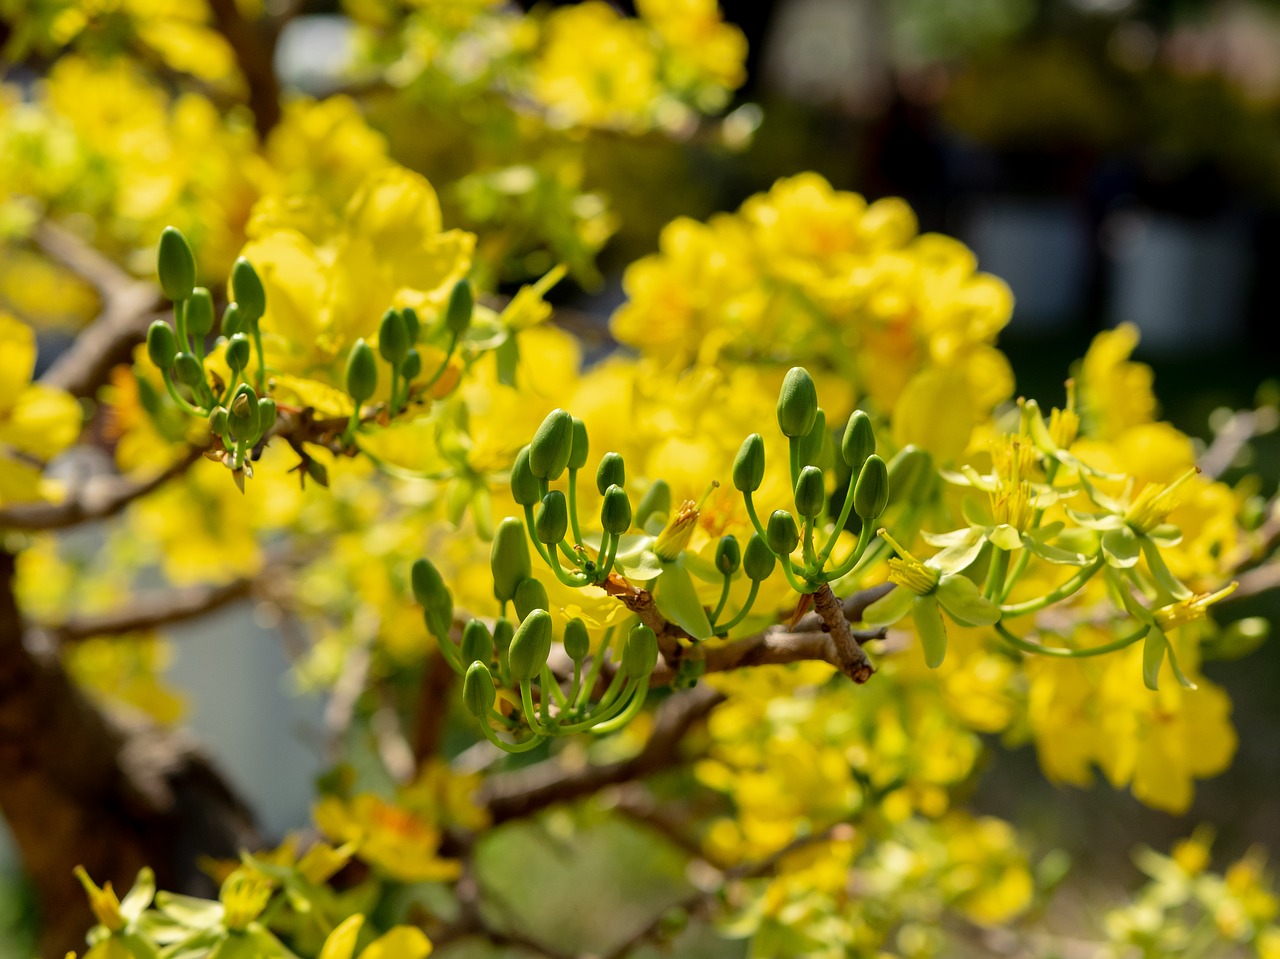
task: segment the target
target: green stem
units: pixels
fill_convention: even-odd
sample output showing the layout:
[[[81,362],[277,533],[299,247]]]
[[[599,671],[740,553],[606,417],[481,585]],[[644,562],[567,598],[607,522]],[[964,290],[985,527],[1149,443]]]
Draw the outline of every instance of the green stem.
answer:
[[[788,437],[791,484],[793,495],[799,480],[800,466],[800,439],[797,437]]]
[[[634,693],[626,709],[616,717],[608,721],[596,725],[592,730],[593,734],[604,735],[625,727],[643,709],[648,690],[649,681],[647,677],[638,683]]]
[[[570,519],[571,529],[575,544],[583,544],[583,538],[581,534],[577,509],[577,469],[569,469],[567,505]]]
[[[566,573],[560,563],[559,557],[555,548],[548,546],[548,556],[550,565],[557,578],[565,585],[574,588],[591,585],[591,580],[584,575],[578,574],[576,579],[573,574]]]
[[[864,523],[854,547],[849,556],[842,562],[825,574],[824,579],[829,583],[841,578],[851,572],[858,567],[862,558],[868,554],[868,549],[875,534],[871,523]],[[883,544],[883,540],[876,540],[876,546]]]
[[[597,653],[593,658],[585,681],[579,689],[574,699],[574,710],[579,710],[589,698],[601,672],[607,652],[612,642],[616,627],[610,625],[604,633]]]
[[[421,389],[423,393],[429,392],[436,383],[448,368],[450,360],[454,354],[458,341],[458,335],[455,331],[451,336],[450,342],[441,365],[437,370]]]
[[[803,546],[803,553],[806,563],[806,573],[816,576],[821,569],[814,544],[814,518],[809,517],[804,520],[802,536]]]
[[[389,416],[395,416],[399,411],[397,400],[399,372],[394,363],[391,367],[391,375],[389,401]]]
[[[167,370],[162,370],[161,373],[167,390],[169,394],[180,407],[189,414],[195,416],[207,416],[208,412],[193,406],[187,401],[181,397],[172,381]]]
[[[567,697],[567,701],[571,703],[576,707],[577,697],[580,689],[582,676],[582,661],[574,661],[574,671],[571,685]]]
[[[603,708],[598,704],[594,712],[590,712],[580,721],[565,725],[559,728],[562,733],[574,733],[590,729],[601,723],[613,718],[626,707],[630,695],[635,687],[634,681],[628,677],[619,696],[607,706]]]
[[[544,664],[540,676],[542,689],[544,693],[543,700],[545,706],[547,702],[546,691],[550,690],[555,703],[563,711],[568,705],[568,699],[551,672],[550,667]]]
[[[749,593],[743,606],[735,616],[726,623],[716,628],[716,634],[725,636],[747,616],[755,601],[759,590],[760,581],[753,579]]]
[[[551,730],[540,722],[532,701],[531,692],[531,682],[526,679],[520,681],[519,686],[521,694],[521,700],[526,722],[536,735],[547,736],[551,734]]]
[[[260,327],[260,318],[251,325],[251,329],[258,358],[258,369],[256,377],[256,386],[259,397],[265,394],[265,355]]]
[[[759,519],[754,506],[752,493],[744,490],[743,495],[745,504],[749,518],[755,530],[761,537],[767,541],[767,534],[762,524]]]
[[[609,534],[604,534],[608,544],[606,555],[604,542],[602,542],[601,549],[598,554],[598,565],[603,557],[603,563],[598,566],[596,577],[598,583],[603,582],[607,579],[615,561],[620,540],[620,536]]]
[[[1081,568],[1077,573],[1043,596],[1018,604],[1001,607],[1002,618],[1009,619],[1036,612],[1071,596],[1086,584],[1104,565],[1105,559],[1100,552],[1089,565]]]
[[[514,754],[529,751],[545,741],[545,737],[536,735],[521,742],[509,743],[499,737],[490,727],[486,721],[480,720],[479,724],[487,739],[494,745],[505,752]]]
[[[1144,623],[1137,632],[1103,645],[1081,649],[1071,649],[1059,647],[1048,647],[1022,639],[1011,632],[998,621],[995,625],[996,631],[1008,644],[1021,651],[1058,658],[1086,658],[1105,654],[1126,648],[1144,637],[1149,629]]]
[[[710,618],[710,622],[714,631],[714,626],[716,621],[723,612],[729,596],[731,585],[731,576],[724,573],[722,590],[716,607]]]
[[[779,557],[780,565],[789,583],[796,592],[802,594],[813,592],[816,587],[811,587],[806,583],[800,579],[789,556]]]
[[[1008,551],[993,545],[994,553],[991,560],[983,590],[983,595],[989,599],[995,599],[1000,595],[1003,589],[1010,559]]]
[[[175,330],[180,352],[191,352],[191,347],[186,325],[186,300],[174,301]]]
[[[553,565],[544,546],[535,534],[535,522],[533,508],[532,504],[526,504],[524,507],[527,534],[539,555],[548,566]]]
[[[819,555],[821,565],[825,564],[832,552],[841,532],[845,527],[853,506],[856,476],[851,476],[845,499],[835,526]],[[871,524],[864,521],[863,531]]]

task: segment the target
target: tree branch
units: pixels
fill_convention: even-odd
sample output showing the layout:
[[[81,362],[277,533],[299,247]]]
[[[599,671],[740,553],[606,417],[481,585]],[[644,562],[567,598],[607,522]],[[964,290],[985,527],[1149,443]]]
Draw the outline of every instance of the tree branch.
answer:
[[[641,751],[629,759],[605,765],[567,768],[554,759],[515,771],[490,777],[481,789],[480,800],[495,824],[529,816],[555,803],[588,796],[605,786],[642,778],[677,764],[680,758],[680,745],[686,733],[724,699],[724,695],[709,687],[701,687],[672,695],[658,708],[652,733]]]
[[[128,361],[134,345],[142,341],[160,303],[160,291],[150,283],[137,280],[71,232],[46,219],[35,227],[33,239],[44,253],[90,283],[98,293],[102,303],[100,314],[54,362],[41,377],[42,383],[68,392],[78,398],[92,397],[108,378],[111,369],[119,363]]]
[[[36,628],[58,643],[72,643],[99,636],[145,631],[193,619],[250,596],[254,583],[253,578],[241,578],[222,585],[205,585],[159,592],[153,595],[144,594],[131,599],[128,606],[102,613],[71,617],[59,623],[37,624]]]
[[[113,516],[133,501],[151,492],[183,473],[203,455],[204,449],[189,446],[184,454],[168,467],[147,480],[135,481],[116,476],[94,476],[76,488],[63,501],[20,504],[0,509],[0,528],[34,531],[61,529]]]
[[[279,81],[276,76],[274,63],[276,44],[285,19],[263,18],[256,22],[246,21],[235,0],[210,0],[209,6],[216,27],[231,47],[238,66],[246,81],[249,91],[249,105],[253,113],[258,134],[263,142],[278,122],[281,114]],[[295,12],[301,8],[301,3],[291,5]]]

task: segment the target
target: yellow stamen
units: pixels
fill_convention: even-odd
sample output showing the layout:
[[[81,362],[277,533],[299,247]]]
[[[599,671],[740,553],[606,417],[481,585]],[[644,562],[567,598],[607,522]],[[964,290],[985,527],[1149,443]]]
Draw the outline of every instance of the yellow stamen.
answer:
[[[927,595],[937,588],[940,577],[939,572],[925,565],[894,540],[886,530],[882,528],[876,532],[898,553],[901,558],[892,558],[888,560],[889,571],[888,578],[890,582],[904,587],[920,595]]]
[[[1125,512],[1124,520],[1135,532],[1144,535],[1164,523],[1172,511],[1178,506],[1180,501],[1176,494],[1177,489],[1200,471],[1197,467],[1192,467],[1170,484],[1147,483]]]
[[[1031,502],[1032,493],[1029,483],[1024,481],[1012,486],[1001,485],[991,496],[992,510],[996,524],[1006,524],[1021,532],[1025,532],[1031,524],[1034,512]]]
[[[224,909],[224,924],[230,930],[243,930],[261,915],[272,895],[272,885],[269,879],[256,871],[242,868],[232,873],[224,882],[219,893]]]
[[[1152,612],[1158,626],[1166,632],[1186,624],[1203,620],[1206,616],[1207,608],[1234,592],[1238,586],[1238,582],[1234,582],[1215,592],[1196,595],[1161,608]]]
[[[1066,382],[1067,398],[1067,405],[1065,409],[1051,409],[1049,428],[1050,437],[1060,449],[1068,449],[1079,435],[1080,417],[1076,410],[1076,393],[1074,380],[1069,378]]]
[[[685,500],[660,533],[654,545],[654,553],[661,559],[669,562],[675,560],[688,544],[696,526],[700,511],[699,505],[691,500]]]

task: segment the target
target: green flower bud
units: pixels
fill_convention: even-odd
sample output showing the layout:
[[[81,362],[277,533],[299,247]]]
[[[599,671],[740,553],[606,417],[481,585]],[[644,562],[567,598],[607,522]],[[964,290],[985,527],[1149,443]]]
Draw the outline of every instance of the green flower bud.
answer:
[[[632,518],[632,513],[628,495],[620,486],[613,484],[605,492],[600,515],[602,529],[607,533],[618,536],[624,535],[630,527]]]
[[[252,389],[246,385],[242,385],[232,398],[228,416],[228,426],[232,437],[238,441],[247,440],[256,440],[259,434],[258,423],[258,400]]]
[[[819,407],[812,427],[800,441],[798,452],[801,466],[810,465],[817,466],[821,464],[822,453],[827,440],[827,429],[825,412]]]
[[[209,419],[211,429],[215,434],[220,436],[226,433],[228,429],[228,410],[224,407],[218,405],[211,413]]]
[[[780,557],[787,557],[794,551],[799,541],[799,534],[794,517],[789,512],[782,510],[775,510],[770,516],[766,528],[769,548]]]
[[[384,314],[380,322],[378,338],[378,350],[383,359],[393,367],[398,369],[403,362],[410,345],[407,326],[401,313],[394,309],[389,309]]]
[[[637,679],[648,677],[656,666],[659,650],[655,632],[645,624],[637,624],[629,633],[623,652],[622,667],[626,674]]]
[[[421,328],[421,323],[415,309],[409,306],[401,308],[401,314],[404,321],[409,344],[411,346],[417,343]]]
[[[741,550],[735,537],[731,535],[725,535],[720,539],[715,555],[715,564],[722,574],[729,576],[736,572],[741,564]]]
[[[527,616],[516,630],[508,651],[508,662],[513,679],[519,682],[530,681],[537,677],[549,658],[552,641],[552,621],[549,613],[542,609],[536,609]]]
[[[780,391],[777,407],[777,415],[780,428],[784,435],[794,438],[804,437],[812,428],[817,415],[818,403],[815,384],[807,370],[801,367],[794,367],[787,373]]]
[[[744,493],[757,491],[762,483],[765,467],[765,449],[762,437],[757,433],[753,433],[744,440],[733,465],[733,484],[735,488]]]
[[[496,699],[492,676],[486,664],[480,661],[473,661],[465,674],[463,686],[463,698],[467,710],[478,719],[485,720]]]
[[[504,658],[514,635],[514,627],[508,619],[500,617],[495,621],[493,631],[493,642],[499,657]]]
[[[928,452],[913,445],[908,444],[899,451],[890,462],[888,467],[889,505],[895,505],[902,502],[915,502],[924,498],[932,486],[935,478],[932,460]]]
[[[517,617],[521,621],[525,620],[534,610],[549,610],[549,601],[547,591],[540,581],[531,576],[518,583],[513,599]]]
[[[535,433],[530,445],[529,464],[534,476],[540,479],[553,480],[559,477],[566,467],[572,454],[573,429],[573,417],[561,408],[549,413]]]
[[[800,515],[811,519],[821,514],[826,496],[824,475],[818,467],[806,466],[801,470],[794,492],[795,504]]]
[[[493,641],[488,629],[479,619],[471,618],[463,629],[461,644],[462,663],[469,664],[476,662],[489,663],[493,656]]]
[[[345,374],[345,380],[347,391],[357,405],[361,405],[372,396],[377,387],[378,376],[375,357],[371,348],[363,339],[358,339],[352,347],[348,357]]]
[[[277,405],[274,399],[270,397],[264,397],[258,400],[258,406],[257,429],[260,435],[266,434],[275,423],[277,416]]]
[[[537,504],[541,498],[541,492],[540,485],[530,466],[530,446],[525,446],[517,455],[512,468],[510,481],[512,494],[516,503],[523,506]]]
[[[588,457],[589,445],[588,436],[585,422],[575,417],[572,420],[572,440],[570,457],[567,465],[570,470],[581,470],[585,465]]]
[[[162,370],[168,370],[173,364],[177,352],[175,334],[167,322],[163,320],[155,320],[148,329],[147,340],[147,348],[148,354],[153,364]]]
[[[495,532],[491,548],[491,568],[494,584],[494,595],[501,603],[512,600],[519,582],[531,575],[531,561],[525,529],[521,521],[513,517],[507,517],[500,522]]]
[[[237,333],[231,337],[227,343],[224,356],[228,365],[235,374],[243,370],[249,365],[251,355],[251,346],[249,338],[243,333]]]
[[[193,289],[186,310],[186,326],[193,339],[202,340],[212,329],[214,321],[214,311],[212,298],[208,289],[200,286]]]
[[[421,355],[414,347],[407,351],[404,361],[401,365],[401,373],[407,381],[412,381],[421,373],[422,367]]]
[[[168,299],[175,302],[189,298],[193,290],[195,282],[195,262],[193,253],[184,235],[176,228],[169,226],[164,229],[161,235],[158,251],[158,275],[163,292]]]
[[[265,314],[266,294],[260,279],[251,263],[243,257],[239,257],[235,262],[231,272],[231,281],[233,297],[245,319],[248,326],[255,324]]]
[[[870,417],[863,410],[855,410],[850,416],[843,435],[841,445],[841,456],[845,463],[852,469],[855,476],[859,473],[868,456],[875,452],[876,441]]]
[[[566,654],[575,662],[580,662],[585,659],[589,652],[589,638],[588,629],[582,619],[575,617],[566,622],[563,637],[563,644]]]
[[[636,513],[635,524],[641,528],[646,528],[650,519],[656,515],[662,517],[664,522],[671,509],[671,492],[668,483],[663,480],[655,480],[642,498]]]
[[[202,365],[194,355],[184,352],[180,352],[175,355],[173,367],[178,381],[190,387],[194,388],[203,381],[204,373]]]
[[[616,485],[622,488],[625,484],[625,469],[623,457],[619,453],[610,451],[601,458],[597,473],[596,482],[598,491],[603,497],[610,486]]]
[[[889,478],[888,469],[882,458],[875,454],[871,454],[864,463],[858,477],[854,491],[854,512],[867,524],[883,513],[887,504],[889,492]]]
[[[762,581],[766,579],[772,574],[776,561],[776,557],[764,540],[758,533],[752,533],[745,551],[743,561],[743,570],[752,581]]]
[[[435,566],[428,559],[420,558],[413,564],[411,572],[412,591],[417,602],[424,607],[426,625],[429,631],[440,640],[446,641],[452,626],[453,614],[453,602],[451,594]]]
[[[535,532],[540,542],[550,545],[559,544],[566,535],[568,527],[568,513],[566,499],[561,490],[550,490],[542,499],[535,513]]]
[[[248,325],[242,312],[236,303],[230,301],[225,308],[220,326],[220,333],[228,338],[245,331]]]
[[[460,336],[467,330],[471,322],[474,306],[474,298],[472,288],[469,280],[464,279],[457,282],[453,288],[446,308],[445,323],[447,329]]]

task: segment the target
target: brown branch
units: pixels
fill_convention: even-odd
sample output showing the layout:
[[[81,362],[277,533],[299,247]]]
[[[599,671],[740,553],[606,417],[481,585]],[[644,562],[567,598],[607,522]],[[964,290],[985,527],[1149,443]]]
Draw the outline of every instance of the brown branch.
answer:
[[[420,688],[414,738],[414,758],[417,769],[421,770],[428,761],[439,753],[447,723],[450,694],[455,684],[456,674],[437,647],[433,647],[425,660]]]
[[[237,64],[247,83],[249,92],[249,105],[253,113],[258,136],[264,141],[281,117],[280,88],[274,65],[276,46],[284,19],[263,18],[255,22],[246,21],[235,0],[210,0],[209,4],[215,26],[232,48]],[[300,9],[302,4],[294,4],[295,9]]]
[[[680,745],[686,733],[725,698],[718,691],[703,686],[670,696],[658,709],[652,733],[641,751],[629,759],[605,765],[566,768],[557,760],[548,760],[539,764],[488,778],[481,791],[481,802],[495,824],[531,815],[553,804],[591,795],[605,786],[639,779],[678,764],[680,757]]]
[[[102,303],[100,314],[54,362],[41,378],[41,383],[67,391],[78,398],[91,397],[108,378],[112,367],[129,360],[133,347],[142,341],[160,303],[160,292],[151,284],[134,278],[68,230],[46,219],[35,228],[33,239],[44,253],[90,283],[98,293]]]
[[[1280,559],[1274,559],[1242,574],[1237,578],[1238,588],[1228,599],[1235,600],[1253,596],[1275,589],[1280,588]]]
[[[193,619],[250,596],[254,582],[252,578],[240,578],[225,584],[200,586],[166,591],[152,595],[143,594],[130,600],[128,606],[102,613],[71,617],[59,623],[38,624],[36,628],[58,643],[72,643],[99,636],[145,631]]]
[[[0,509],[0,528],[35,531],[62,529],[115,515],[136,499],[146,495],[183,473],[203,455],[204,449],[189,447],[174,463],[149,479],[136,481],[117,476],[94,476],[75,489],[63,501],[20,504]]]
[[[1202,474],[1209,478],[1218,479],[1229,469],[1242,449],[1254,438],[1275,429],[1277,425],[1277,411],[1273,408],[1263,407],[1256,410],[1238,410],[1233,412],[1227,425],[1217,433],[1213,441],[1200,456],[1198,464]]]

